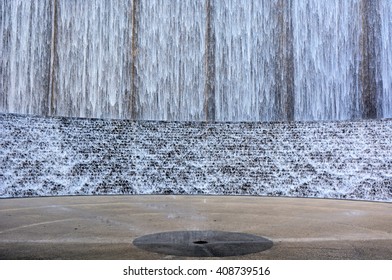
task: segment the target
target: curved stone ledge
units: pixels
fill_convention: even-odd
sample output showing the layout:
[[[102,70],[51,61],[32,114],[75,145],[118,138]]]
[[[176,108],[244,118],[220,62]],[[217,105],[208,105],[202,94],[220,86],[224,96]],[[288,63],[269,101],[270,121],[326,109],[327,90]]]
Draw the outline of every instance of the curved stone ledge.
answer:
[[[312,197],[392,201],[392,119],[346,122],[298,122],[268,123],[250,122],[240,123],[166,122],[37,117],[11,114],[0,114],[0,197],[13,197],[69,195],[124,194],[208,194]]]

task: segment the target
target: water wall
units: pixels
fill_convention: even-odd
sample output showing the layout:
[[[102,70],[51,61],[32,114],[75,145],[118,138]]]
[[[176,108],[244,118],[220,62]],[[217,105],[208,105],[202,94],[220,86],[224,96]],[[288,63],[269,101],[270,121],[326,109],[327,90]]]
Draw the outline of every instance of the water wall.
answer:
[[[95,0],[90,1],[74,0],[2,0],[0,6],[0,112],[75,117],[114,118],[138,120],[249,121],[301,120],[342,120],[392,117],[392,2],[388,0],[291,0],[244,1],[240,0],[127,0],[117,1]]]

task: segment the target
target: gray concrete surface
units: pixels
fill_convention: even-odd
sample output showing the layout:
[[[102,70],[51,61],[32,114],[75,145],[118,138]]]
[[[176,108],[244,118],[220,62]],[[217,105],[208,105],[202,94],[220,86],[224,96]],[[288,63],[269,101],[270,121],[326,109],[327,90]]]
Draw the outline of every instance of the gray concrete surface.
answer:
[[[227,257],[223,259],[323,259],[392,259],[392,203],[386,203],[295,198],[283,198],[220,196],[88,196],[84,197],[67,197],[4,199],[0,200],[0,259],[186,259],[196,259],[189,257],[182,257],[155,253],[142,250],[132,244],[133,240],[138,237],[159,232],[193,230],[210,230],[249,233],[270,239],[274,243],[271,249],[261,252],[243,256]]]

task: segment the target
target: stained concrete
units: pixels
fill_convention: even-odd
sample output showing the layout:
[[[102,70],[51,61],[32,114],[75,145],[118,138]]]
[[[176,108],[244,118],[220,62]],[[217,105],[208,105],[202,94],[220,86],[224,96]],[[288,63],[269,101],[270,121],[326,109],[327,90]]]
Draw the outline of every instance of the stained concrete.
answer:
[[[135,247],[132,243],[136,238],[150,234],[173,231],[221,231],[247,233],[263,237],[272,241],[273,245],[270,249],[257,253],[222,258],[225,259],[392,259],[392,203],[317,199],[237,196],[98,196],[4,199],[0,200],[0,259],[196,259],[192,257],[177,256],[155,253]]]

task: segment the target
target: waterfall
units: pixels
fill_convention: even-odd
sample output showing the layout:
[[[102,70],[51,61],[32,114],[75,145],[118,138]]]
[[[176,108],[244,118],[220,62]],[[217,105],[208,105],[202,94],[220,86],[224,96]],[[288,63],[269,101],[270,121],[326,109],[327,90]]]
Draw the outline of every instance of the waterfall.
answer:
[[[308,1],[296,1],[293,8],[295,64],[295,97],[296,119],[302,120],[345,119],[359,118],[361,113],[360,104],[359,79],[361,55],[360,51],[361,16],[359,6],[359,0],[342,1],[338,0],[324,1],[312,0]]]
[[[0,112],[9,112],[44,115],[48,114],[48,105],[50,62],[50,50],[52,27],[51,20],[53,7],[51,0],[41,1],[23,1],[5,0],[0,2],[0,86]]]
[[[204,59],[206,22],[205,5],[203,1],[186,0],[178,1],[152,0],[150,1],[140,1],[138,33],[137,60],[137,77],[136,84],[138,100],[137,107],[138,119],[179,120],[204,120],[204,108],[205,63]]]
[[[325,120],[346,120],[364,118],[392,118],[392,2],[388,0],[332,0],[328,1],[310,0],[246,0],[127,0],[117,1],[95,0],[88,1],[76,0],[2,0],[0,6],[0,112],[57,116],[133,119],[139,120],[248,121]]]
[[[56,33],[54,38],[55,52],[53,91],[54,102],[53,115],[107,118],[130,118],[129,97],[131,90],[131,84],[132,46],[132,2],[124,1],[116,1],[116,5],[108,1],[95,0],[91,1],[63,1],[57,0],[55,22]]]
[[[263,121],[292,119],[293,108],[292,100],[294,96],[293,88],[292,49],[292,38],[291,19],[289,14],[291,4],[281,0],[265,1],[247,1],[235,0],[233,1],[217,1],[214,17],[214,22],[216,37],[216,97],[217,119],[226,121],[239,120]]]
[[[380,59],[382,67],[381,72],[382,70],[383,91],[382,100],[381,104],[384,117],[392,117],[392,53],[392,5],[387,1],[382,1],[380,6],[381,20],[381,36],[380,36],[382,44],[381,59]]]

